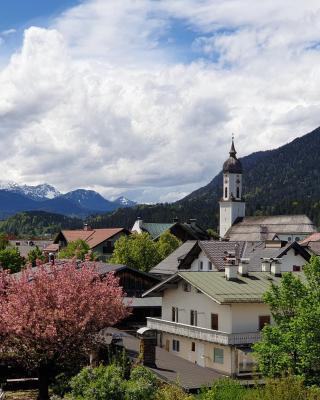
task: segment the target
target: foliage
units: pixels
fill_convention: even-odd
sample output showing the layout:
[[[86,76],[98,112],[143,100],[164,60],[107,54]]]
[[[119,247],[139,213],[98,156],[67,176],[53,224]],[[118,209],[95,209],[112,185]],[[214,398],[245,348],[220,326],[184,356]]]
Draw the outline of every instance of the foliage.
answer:
[[[272,314],[276,324],[264,328],[262,334],[262,340],[254,346],[260,369],[264,375],[271,377],[280,376],[284,373],[291,373],[303,377],[307,383],[320,383],[320,327],[319,323],[320,317],[320,257],[313,257],[303,269],[307,280],[303,281],[291,273],[284,274],[279,286],[272,285],[271,289],[265,294],[264,299],[270,306]]]
[[[158,389],[156,394],[155,396],[155,400],[192,400],[195,398],[191,395],[189,395],[185,393],[182,389],[182,388],[177,385],[173,384],[174,385],[164,385],[160,388]]]
[[[83,240],[79,239],[68,243],[68,245],[63,249],[59,252],[59,258],[62,259],[70,259],[75,257],[77,259],[84,260],[86,255],[89,253],[90,249],[89,245]]]
[[[50,237],[56,234],[63,229],[79,229],[83,227],[83,221],[80,219],[58,214],[41,211],[28,211],[16,214],[4,221],[0,222],[0,231],[9,234],[17,236],[20,238],[41,237]]]
[[[0,233],[0,250],[4,250],[9,244],[9,242],[7,234],[3,233]]]
[[[89,367],[85,368],[76,376],[71,380],[72,396],[78,400],[124,400],[123,391],[123,382],[121,369],[115,365],[111,365],[106,367],[102,366],[93,369]]]
[[[11,271],[11,273],[15,273],[20,271],[22,267],[25,263],[25,258],[21,257],[20,253],[18,249],[14,247],[12,248],[9,247],[2,250],[0,250],[0,264],[2,268],[7,269]]]
[[[159,254],[160,259],[162,260],[166,258],[176,249],[181,246],[182,243],[177,237],[170,233],[170,231],[167,231],[162,234],[161,234],[159,239],[156,243],[157,250]]]
[[[38,246],[37,246],[30,251],[29,251],[27,259],[31,263],[32,267],[35,267],[37,265],[37,261],[44,262],[46,259],[46,257]]]
[[[147,272],[153,267],[170,254],[180,245],[180,241],[173,235],[169,232],[164,232],[160,237],[158,241],[153,241],[151,237],[148,233],[144,233],[138,234],[136,233],[129,236],[121,236],[115,243],[114,251],[110,261],[112,263],[124,264],[130,267],[138,269]]]
[[[207,232],[211,239],[215,240],[219,240],[220,236],[216,231],[210,228],[206,230],[208,231]]]
[[[157,380],[154,374],[149,370],[143,367],[138,366],[133,369],[129,380],[123,379],[123,372],[119,366],[112,364],[108,366],[100,366],[96,368],[86,367],[78,375],[71,380],[72,398],[79,400],[153,400],[157,387]]]
[[[84,263],[80,270],[75,263],[70,263],[60,266],[54,265],[46,268],[41,266],[36,269],[29,268],[23,271],[19,277],[15,277],[3,271],[0,276],[0,352],[11,351],[24,366],[37,369],[39,373],[40,385],[40,399],[47,399],[48,373],[53,370],[55,365],[67,365],[72,360],[77,360],[82,354],[95,345],[95,336],[101,329],[112,325],[128,315],[128,311],[125,307],[122,300],[123,292],[113,274],[108,274],[105,278],[101,279],[94,265]]]
[[[244,386],[239,383],[241,382],[234,380],[230,379],[222,379],[215,382],[210,389],[203,389],[201,399],[204,400],[230,400],[228,399],[237,400],[243,400],[246,394],[246,390]]]

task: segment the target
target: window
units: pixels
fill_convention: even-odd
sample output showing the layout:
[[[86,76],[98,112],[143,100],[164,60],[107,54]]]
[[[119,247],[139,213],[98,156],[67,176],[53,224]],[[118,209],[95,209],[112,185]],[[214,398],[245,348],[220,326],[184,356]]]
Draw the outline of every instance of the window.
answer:
[[[172,321],[174,322],[178,322],[178,307],[172,307]]]
[[[240,189],[241,188],[237,187],[237,198],[240,198]]]
[[[190,292],[191,290],[191,285],[189,283],[185,282],[184,282],[183,286],[183,290],[186,292]]]
[[[211,271],[212,269],[212,262],[209,261],[208,264],[208,270]]]
[[[218,330],[218,314],[211,314],[211,329],[214,330]]]
[[[295,237],[295,241],[298,241],[296,242],[300,241],[300,237]]]
[[[293,272],[299,272],[301,269],[301,267],[296,265],[293,265]]]
[[[180,344],[179,340],[173,340],[172,343],[172,347],[173,351],[179,352],[180,350]]]
[[[199,261],[199,270],[201,270],[202,272],[203,268],[203,261]]]
[[[214,348],[214,353],[213,355],[214,363],[223,364],[224,364],[224,350],[220,348]]]
[[[191,351],[194,352],[195,352],[195,342],[192,342],[191,347]]]
[[[291,237],[288,237],[288,242],[291,242],[292,238],[291,240]]]
[[[229,188],[225,187],[225,198],[229,197],[228,196],[228,189]]]
[[[261,330],[265,327],[263,326],[270,324],[270,316],[268,315],[266,316],[259,316],[259,330]]]
[[[190,325],[195,326],[197,326],[197,311],[195,310],[190,310]]]

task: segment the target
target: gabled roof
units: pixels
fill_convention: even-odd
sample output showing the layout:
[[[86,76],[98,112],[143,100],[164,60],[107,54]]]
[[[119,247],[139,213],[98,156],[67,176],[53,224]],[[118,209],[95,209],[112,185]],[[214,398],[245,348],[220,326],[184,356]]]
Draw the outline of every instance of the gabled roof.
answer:
[[[180,246],[174,251],[166,258],[149,271],[153,274],[166,275],[171,275],[175,273],[178,269],[179,261],[180,263],[180,258],[183,258],[191,249],[196,243],[196,241],[187,241]]]
[[[179,269],[189,269],[192,263],[199,255],[202,250],[208,258],[216,269],[220,270],[224,269],[224,258],[228,252],[233,252],[237,251],[239,257],[243,257],[243,251],[245,246],[245,242],[229,241],[198,241],[183,258],[180,259]]]
[[[149,233],[152,238],[153,239],[157,239],[160,235],[168,230],[169,230],[176,224],[174,223],[155,223],[143,222],[141,226],[141,229],[144,231]]]
[[[158,294],[170,287],[170,284],[183,280],[187,282],[196,288],[216,302],[220,304],[243,303],[263,303],[263,295],[270,287],[271,283],[276,284],[280,282],[281,277],[276,277],[270,274],[263,272],[254,272],[245,277],[240,275],[236,280],[226,280],[223,272],[180,272],[168,278],[144,293],[143,297]],[[295,275],[304,280],[304,272],[295,272]]]
[[[127,232],[127,230],[123,228],[108,228],[104,229],[80,230],[62,230],[58,235],[55,240],[56,243],[61,233],[68,243],[80,239],[85,241],[90,247],[91,250],[103,242],[111,238],[121,232]]]
[[[308,262],[310,258],[310,254],[301,246],[297,242],[287,243],[283,246],[278,248],[274,247],[266,247],[265,242],[262,241],[258,242],[246,242],[246,244],[243,255],[243,258],[248,258],[249,260],[248,270],[251,271],[257,271],[257,272],[261,270],[261,258],[282,258],[290,249],[294,249],[297,252]]]
[[[252,241],[271,240],[274,236],[283,234],[288,235],[293,234],[302,235],[314,233],[316,229],[311,220],[305,215],[281,215],[279,216],[259,216],[238,218],[226,233],[225,238],[232,240]]]
[[[320,232],[316,232],[306,237],[306,238],[299,242],[299,244],[303,246],[307,246],[310,242],[320,242]]]

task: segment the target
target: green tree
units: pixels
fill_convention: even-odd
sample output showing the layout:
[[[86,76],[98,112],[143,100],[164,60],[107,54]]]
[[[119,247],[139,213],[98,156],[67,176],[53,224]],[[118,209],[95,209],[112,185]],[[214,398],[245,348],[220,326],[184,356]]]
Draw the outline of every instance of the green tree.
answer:
[[[59,257],[60,259],[64,259],[64,258],[68,259],[76,257],[77,259],[84,260],[87,253],[88,254],[90,250],[90,249],[89,245],[83,240],[79,239],[78,240],[68,243],[68,245],[63,249],[59,252]]]
[[[177,238],[177,237],[170,233],[170,231],[167,231],[161,234],[159,239],[156,243],[156,245],[159,255],[161,259],[165,259],[167,257],[183,243]]]
[[[115,242],[115,246],[113,254],[110,260],[111,263],[125,264],[127,266],[147,272],[160,261],[160,258],[156,244],[148,233],[144,233],[138,234],[136,233],[129,236],[122,236]]]
[[[219,235],[214,229],[210,228],[209,229],[208,227],[207,232],[211,239],[215,240],[219,240],[220,236]]]
[[[17,248],[6,248],[2,250],[0,250],[0,264],[3,269],[9,269],[11,273],[15,273],[20,271],[22,266],[25,264],[25,258],[21,257],[20,253]]]
[[[181,243],[176,237],[169,232],[164,232],[160,237],[158,241],[153,241],[151,237],[148,233],[143,233],[139,234],[135,233],[129,236],[122,236],[116,241],[114,251],[112,256],[109,262],[123,264],[136,269],[147,272],[174,251]]]
[[[37,260],[44,262],[46,258],[39,247],[37,246],[31,250],[28,254],[27,260],[31,263],[32,267],[35,267],[36,265]]]
[[[4,233],[0,233],[0,250],[3,250],[9,245],[9,241],[7,235]]]
[[[254,346],[260,370],[265,376],[274,377],[290,373],[303,377],[307,384],[313,383],[320,384],[320,263],[320,257],[313,257],[304,268],[305,279],[299,279],[296,275],[289,273],[284,274],[279,285],[272,285],[270,289],[264,296],[264,301],[270,306],[275,325],[265,327],[262,332],[262,340]]]

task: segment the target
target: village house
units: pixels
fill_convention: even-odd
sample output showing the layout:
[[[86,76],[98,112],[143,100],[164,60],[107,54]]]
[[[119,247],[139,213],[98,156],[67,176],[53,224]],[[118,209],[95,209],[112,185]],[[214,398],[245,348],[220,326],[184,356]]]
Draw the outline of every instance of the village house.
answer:
[[[188,222],[179,222],[176,217],[172,223],[163,223],[145,222],[139,217],[135,222],[131,230],[132,233],[141,233],[146,232],[150,235],[153,240],[158,240],[161,235],[165,232],[168,231],[179,239],[180,241],[185,242],[189,240],[204,240],[209,239],[208,233],[199,225],[197,223],[196,219],[189,219]]]
[[[68,243],[75,241],[80,239],[86,242],[89,246],[91,251],[97,255],[100,261],[104,261],[108,260],[111,256],[113,252],[115,243],[121,236],[130,234],[130,232],[123,228],[116,228],[94,229],[85,224],[83,230],[63,230],[58,233],[49,249],[45,249],[46,252],[52,250],[52,252],[56,253],[60,250],[68,245]]]

